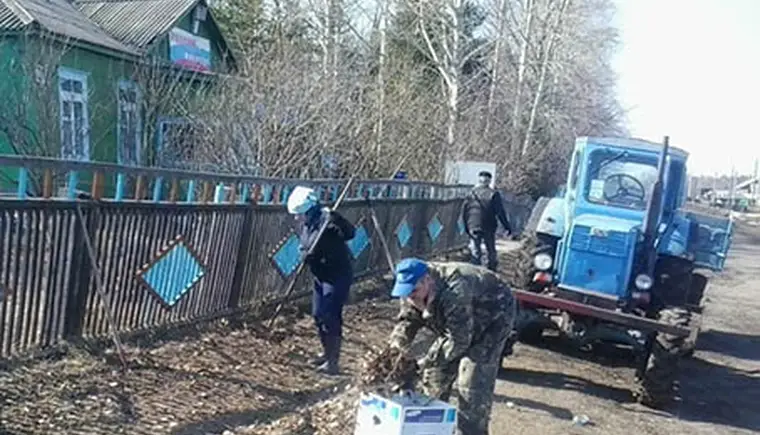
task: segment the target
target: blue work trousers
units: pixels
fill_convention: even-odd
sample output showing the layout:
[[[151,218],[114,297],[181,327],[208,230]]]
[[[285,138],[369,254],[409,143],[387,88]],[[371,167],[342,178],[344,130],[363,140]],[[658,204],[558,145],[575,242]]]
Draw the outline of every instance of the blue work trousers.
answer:
[[[320,339],[324,345],[326,338],[341,337],[343,320],[342,316],[344,304],[347,300],[353,279],[353,275],[347,275],[334,280],[331,282],[322,281],[315,279],[314,283],[312,307],[312,314],[319,333]]]

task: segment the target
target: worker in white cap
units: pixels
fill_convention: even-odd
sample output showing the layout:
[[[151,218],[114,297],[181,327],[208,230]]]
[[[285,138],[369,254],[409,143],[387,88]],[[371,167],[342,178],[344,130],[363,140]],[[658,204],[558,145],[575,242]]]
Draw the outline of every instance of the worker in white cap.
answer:
[[[352,258],[346,242],[354,238],[355,231],[354,226],[337,212],[322,207],[314,190],[308,187],[298,186],[291,193],[287,202],[288,212],[296,216],[301,227],[299,233],[302,252],[306,252],[315,241],[322,225],[327,221],[327,226],[312,252],[304,260],[308,265],[314,277],[312,312],[322,346],[322,353],[314,361],[318,371],[327,374],[338,374],[339,370],[338,360],[340,355],[342,338],[342,317],[343,307],[348,297],[353,278]]]

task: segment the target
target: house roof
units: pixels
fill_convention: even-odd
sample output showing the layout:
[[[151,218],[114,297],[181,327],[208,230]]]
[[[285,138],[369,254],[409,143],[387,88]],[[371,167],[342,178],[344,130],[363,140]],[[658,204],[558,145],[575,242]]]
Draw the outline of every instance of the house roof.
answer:
[[[88,18],[94,22],[111,35],[127,44],[140,49],[144,49],[156,39],[170,30],[177,20],[187,13],[197,4],[199,0],[109,0],[103,1],[75,0],[75,6]]]
[[[25,23],[24,16],[20,16],[15,13],[5,2],[0,1],[0,29],[5,30],[21,30],[28,22]]]
[[[35,24],[45,30],[55,34],[125,53],[132,54],[138,54],[135,50],[111,36],[84,15],[67,0],[0,0],[0,30],[21,30]]]

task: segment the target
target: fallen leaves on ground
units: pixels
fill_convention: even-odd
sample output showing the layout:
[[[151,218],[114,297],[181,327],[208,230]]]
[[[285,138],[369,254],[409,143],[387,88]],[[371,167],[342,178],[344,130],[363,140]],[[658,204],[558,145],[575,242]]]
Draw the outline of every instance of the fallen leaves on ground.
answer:
[[[126,347],[130,368],[127,372],[120,371],[118,365],[84,353],[70,354],[58,360],[42,361],[0,373],[0,427],[10,433],[41,434],[208,434],[236,433],[241,429],[276,422],[293,430],[292,434],[325,432],[302,432],[315,423],[320,427],[332,427],[350,419],[351,400],[332,402],[325,400],[339,393],[339,397],[346,397],[346,387],[354,378],[362,358],[368,351],[367,343],[385,342],[397,308],[392,304],[367,301],[346,308],[344,351],[341,362],[344,375],[335,377],[319,376],[307,361],[320,350],[312,320],[307,317],[287,317],[278,322],[279,336],[286,338],[274,344],[265,329],[254,323],[237,329],[222,328],[193,337],[157,344],[149,348]],[[331,405],[337,408],[333,412],[347,415],[331,420],[324,414]],[[310,412],[311,418],[299,421],[302,412]],[[294,422],[287,424],[282,420],[285,416]],[[272,427],[266,434],[277,434]],[[324,408],[310,408],[317,403]]]

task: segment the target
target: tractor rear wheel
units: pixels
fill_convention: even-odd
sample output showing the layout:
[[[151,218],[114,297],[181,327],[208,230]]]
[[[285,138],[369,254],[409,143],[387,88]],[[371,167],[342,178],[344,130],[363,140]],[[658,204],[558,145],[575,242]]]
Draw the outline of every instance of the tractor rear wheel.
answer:
[[[655,303],[651,306],[654,310],[669,306],[682,306],[691,312],[691,324],[698,324],[702,322],[695,322],[701,315],[701,304],[707,283],[707,279],[704,275],[694,272],[694,266],[692,262],[683,259],[670,257],[661,259],[656,272],[658,279],[654,292]],[[691,356],[695,352],[698,335],[698,330],[686,339],[684,346],[685,356]]]
[[[693,273],[691,277],[690,289],[687,298],[687,303],[693,311],[701,309],[701,305],[708,282],[708,278],[704,275],[700,273]]]
[[[645,366],[641,368],[637,374],[637,382],[634,394],[639,403],[652,408],[660,408],[669,403],[672,399],[680,361],[688,351],[686,342],[686,338],[664,333],[657,333],[651,343],[651,348],[647,357]],[[691,314],[689,310],[679,307],[677,308],[667,308],[660,311],[659,316],[659,321],[675,326],[690,327]]]
[[[705,291],[707,286],[708,278],[700,273],[693,273],[691,277],[690,289],[687,298],[687,307],[691,314],[691,324],[695,329],[694,333],[687,338],[685,344],[685,356],[692,357],[696,349],[697,340],[700,332],[702,312],[703,307],[702,305]]]

